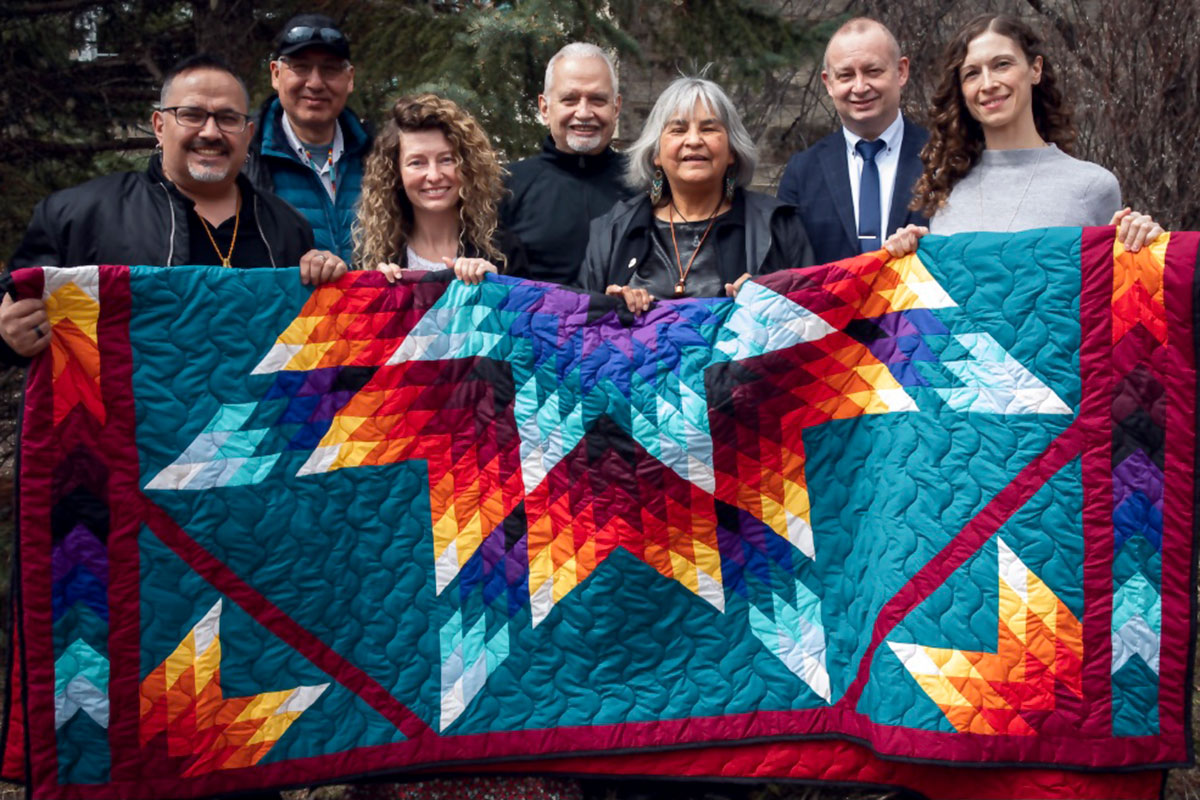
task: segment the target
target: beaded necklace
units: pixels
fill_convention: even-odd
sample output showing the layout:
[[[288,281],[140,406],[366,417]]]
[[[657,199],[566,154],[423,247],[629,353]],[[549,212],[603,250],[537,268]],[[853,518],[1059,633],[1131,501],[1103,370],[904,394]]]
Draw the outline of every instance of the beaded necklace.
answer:
[[[312,153],[307,147],[303,147],[301,153],[306,164],[320,177],[325,171],[329,171],[329,179],[332,190],[336,193],[336,175],[333,169],[333,148],[331,144],[328,152],[324,167],[318,167],[312,157]]]

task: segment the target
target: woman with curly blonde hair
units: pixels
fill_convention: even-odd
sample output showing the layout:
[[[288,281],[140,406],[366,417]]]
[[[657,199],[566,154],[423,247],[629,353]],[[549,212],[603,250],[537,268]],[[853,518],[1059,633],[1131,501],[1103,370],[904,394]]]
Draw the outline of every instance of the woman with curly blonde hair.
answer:
[[[1118,179],[1104,167],[1070,156],[1076,135],[1071,112],[1058,87],[1052,64],[1040,37],[1027,24],[1006,15],[987,14],[976,17],[959,30],[943,52],[940,81],[929,108],[931,138],[921,153],[925,171],[914,189],[913,207],[930,218],[929,229],[911,225],[892,236],[884,246],[895,256],[915,250],[917,239],[925,233],[950,234],[966,231],[1017,231],[1043,227],[1120,225],[1118,236],[1132,252],[1154,239],[1163,231],[1150,217],[1122,206]]]
[[[481,281],[485,272],[527,273],[524,252],[516,238],[497,228],[498,204],[503,190],[502,169],[486,135],[475,119],[452,101],[432,94],[402,96],[394,105],[385,126],[365,164],[355,256],[358,267],[381,270],[394,282],[401,269],[428,270],[453,269],[457,277],[471,283]]]

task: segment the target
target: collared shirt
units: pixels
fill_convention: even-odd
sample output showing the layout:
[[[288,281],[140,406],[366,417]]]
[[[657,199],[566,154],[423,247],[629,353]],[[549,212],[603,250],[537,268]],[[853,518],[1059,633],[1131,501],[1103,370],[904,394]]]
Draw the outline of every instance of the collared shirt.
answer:
[[[306,147],[295,132],[285,111],[281,116],[282,127],[288,142],[302,162],[308,164],[317,174],[329,195],[331,199],[335,197],[336,191],[335,177],[337,164],[344,151],[344,137],[339,123],[335,122],[335,132],[330,152],[329,157],[319,164],[313,162]]]
[[[902,115],[898,113],[896,118],[878,138],[884,142],[886,146],[875,158],[880,177],[881,220],[885,229],[882,233],[884,238],[894,232],[890,228],[889,214],[901,148],[904,128]],[[843,132],[847,147],[846,152],[854,210],[856,230],[859,222],[859,196],[863,159],[855,149],[856,144],[863,139],[843,126]]]

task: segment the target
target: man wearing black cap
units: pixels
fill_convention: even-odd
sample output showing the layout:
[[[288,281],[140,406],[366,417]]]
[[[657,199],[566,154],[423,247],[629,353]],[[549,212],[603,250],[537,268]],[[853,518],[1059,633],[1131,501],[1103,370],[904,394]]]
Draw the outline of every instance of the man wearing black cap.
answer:
[[[275,57],[270,63],[272,85],[276,92],[261,108],[247,172],[258,188],[275,192],[303,214],[313,227],[317,248],[333,252],[349,263],[353,247],[351,233],[361,188],[363,162],[372,141],[362,122],[345,105],[353,87],[354,69],[350,61],[349,43],[331,18],[318,14],[300,14],[289,19],[275,39]]]

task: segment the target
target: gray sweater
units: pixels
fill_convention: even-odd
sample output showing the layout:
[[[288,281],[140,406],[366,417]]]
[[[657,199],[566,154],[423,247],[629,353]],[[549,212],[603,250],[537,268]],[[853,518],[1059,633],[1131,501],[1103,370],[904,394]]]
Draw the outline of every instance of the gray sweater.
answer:
[[[933,216],[930,223],[930,233],[945,235],[969,231],[1007,232],[1058,226],[1100,226],[1108,224],[1113,214],[1122,207],[1119,183],[1112,173],[1096,164],[1071,157],[1053,145],[1041,148],[1009,150],[984,150],[979,163],[953,187],[946,205]]]

